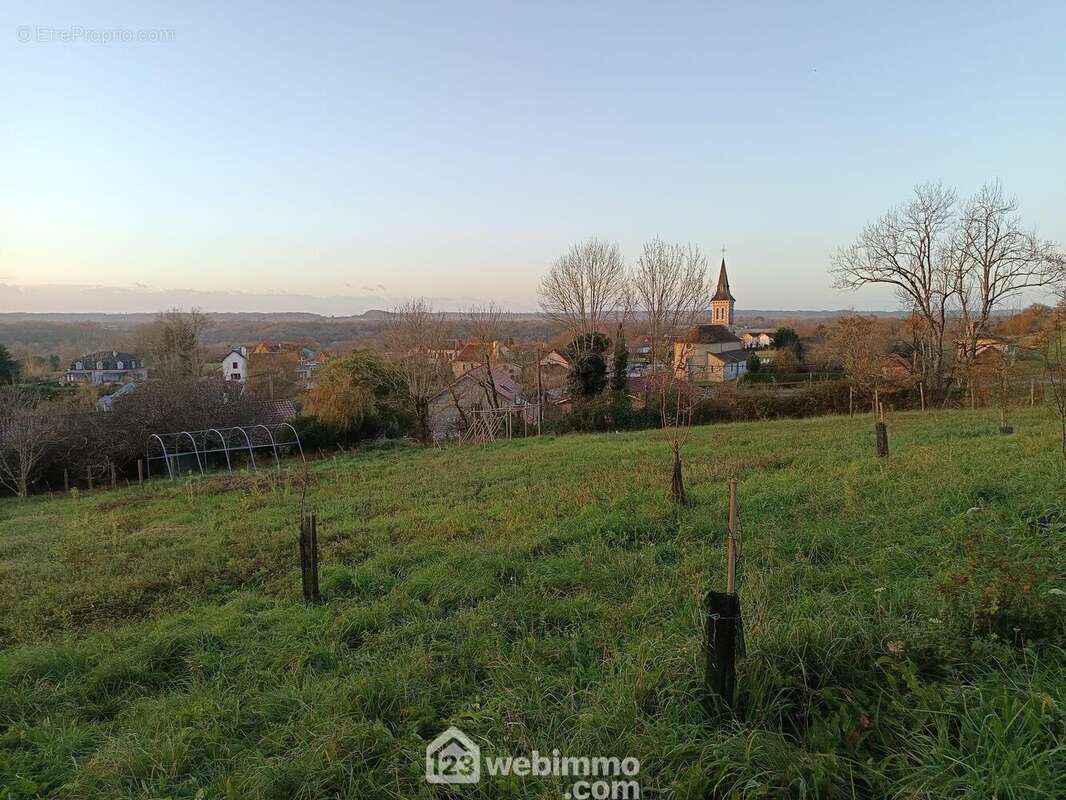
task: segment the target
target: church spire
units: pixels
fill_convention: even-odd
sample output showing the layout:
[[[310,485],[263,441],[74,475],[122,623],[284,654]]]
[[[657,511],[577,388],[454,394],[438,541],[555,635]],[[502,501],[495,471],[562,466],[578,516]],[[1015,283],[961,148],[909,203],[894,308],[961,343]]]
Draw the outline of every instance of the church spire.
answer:
[[[720,272],[716,292],[712,297],[712,301],[731,301],[735,302],[735,298],[731,295],[728,279],[724,255],[721,262]]]
[[[734,325],[734,309],[735,299],[731,293],[728,278],[724,256],[723,256],[716,290],[711,299],[712,324],[730,326]]]

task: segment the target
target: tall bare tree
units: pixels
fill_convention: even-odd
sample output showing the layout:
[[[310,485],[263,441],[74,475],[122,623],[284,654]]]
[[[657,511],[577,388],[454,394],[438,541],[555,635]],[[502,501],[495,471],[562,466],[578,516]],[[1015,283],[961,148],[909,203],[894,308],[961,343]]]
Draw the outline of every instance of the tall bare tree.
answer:
[[[625,294],[627,279],[624,261],[618,245],[592,238],[584,242],[573,245],[565,254],[557,259],[541,282],[539,290],[540,307],[548,317],[565,328],[572,337],[590,341],[592,333],[603,332],[605,324],[618,307]]]
[[[893,286],[901,302],[913,310],[921,322],[919,346],[921,374],[926,387],[937,396],[942,392],[944,380],[944,346],[949,308],[956,286],[951,266],[954,236],[956,192],[937,183],[917,186],[910,201],[889,211],[881,219],[866,226],[854,244],[838,251],[834,257],[832,270],[837,288],[855,289],[872,283]]]
[[[656,237],[645,245],[630,280],[637,314],[642,316],[650,335],[650,362],[652,370],[656,369],[663,335],[675,334],[681,329],[691,325],[708,300],[706,259],[697,246],[667,243]]]
[[[1061,299],[1045,332],[1042,337],[1042,353],[1046,378],[1051,387],[1054,404],[1060,423],[1060,445],[1064,472],[1066,469],[1066,287],[1061,290]]]
[[[884,367],[889,349],[889,340],[885,331],[876,318],[859,315],[849,315],[836,320],[827,328],[823,353],[841,366],[851,382],[863,392],[872,395],[884,381]]]
[[[1063,272],[1063,256],[1054,243],[1040,240],[1034,231],[1023,230],[1019,216],[1017,199],[1005,197],[1000,182],[985,184],[963,207],[956,232],[953,259],[953,275],[960,316],[961,332],[960,353],[968,363],[977,356],[978,339],[988,334],[991,317],[1006,301],[1027,289],[1044,287],[1062,278]]]
[[[158,314],[156,319],[142,329],[142,346],[152,355],[152,376],[170,379],[197,378],[201,376],[204,363],[202,337],[208,325],[208,317],[195,307],[188,312],[175,308]]]
[[[24,387],[13,386],[4,389],[0,394],[0,484],[21,498],[25,498],[59,432],[59,421],[36,392]]]
[[[435,312],[431,304],[422,297],[402,304],[392,310],[385,331],[385,341],[389,355],[402,372],[413,407],[416,439],[423,444],[431,443],[429,419],[429,399],[446,384],[447,367],[438,356],[449,336],[449,328],[442,314]]]
[[[507,316],[506,312],[495,302],[490,302],[485,304],[474,305],[468,308],[463,314],[463,327],[469,337],[475,341],[490,342],[503,338],[505,321]]]

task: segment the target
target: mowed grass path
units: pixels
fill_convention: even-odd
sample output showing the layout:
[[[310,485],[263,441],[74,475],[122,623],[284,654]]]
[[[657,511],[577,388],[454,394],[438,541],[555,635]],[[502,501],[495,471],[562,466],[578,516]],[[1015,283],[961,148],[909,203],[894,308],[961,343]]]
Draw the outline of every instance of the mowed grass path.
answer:
[[[696,505],[680,512],[668,503],[669,447],[663,432],[569,436],[462,449],[370,451],[277,474],[223,476],[71,497],[0,502],[0,798],[299,798],[561,797],[569,783],[553,778],[486,779],[459,792],[430,787],[422,777],[425,744],[451,723],[477,738],[488,753],[635,756],[646,798],[757,797],[1065,797],[1066,793],[1065,513],[1055,418],[1039,409],[1016,413],[1014,436],[997,435],[995,411],[902,414],[891,417],[891,458],[874,458],[870,416],[698,427],[685,451],[687,484]],[[748,652],[740,666],[738,714],[705,710],[702,691],[701,596],[724,583],[726,480],[739,478],[745,556],[740,583]],[[309,608],[301,602],[296,540],[303,491],[319,518],[324,603]]]

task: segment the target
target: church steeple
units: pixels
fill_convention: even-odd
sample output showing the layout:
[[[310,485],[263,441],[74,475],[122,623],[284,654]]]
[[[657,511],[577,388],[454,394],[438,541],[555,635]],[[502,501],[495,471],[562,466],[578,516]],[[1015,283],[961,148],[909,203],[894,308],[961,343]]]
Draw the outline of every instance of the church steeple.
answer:
[[[712,319],[712,324],[730,326],[734,325],[734,309],[735,299],[732,295],[730,290],[725,260],[723,255],[716,291],[711,299]]]

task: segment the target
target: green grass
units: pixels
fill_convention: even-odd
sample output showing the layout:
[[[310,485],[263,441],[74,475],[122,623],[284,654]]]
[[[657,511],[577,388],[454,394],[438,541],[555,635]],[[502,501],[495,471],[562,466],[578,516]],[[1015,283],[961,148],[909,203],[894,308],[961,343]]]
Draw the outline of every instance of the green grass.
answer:
[[[378,798],[452,797],[422,780],[424,745],[450,723],[477,738],[489,753],[551,752],[639,757],[644,798],[850,797],[1059,798],[1066,796],[1066,632],[1063,483],[1054,418],[1039,409],[1014,414],[1015,435],[999,436],[995,412],[896,415],[891,421],[891,458],[875,459],[869,416],[696,427],[685,451],[687,484],[696,505],[679,512],[666,501],[670,451],[662,432],[550,437],[472,449],[370,451],[298,471],[155,483],[146,488],[0,504],[0,798]],[[739,477],[745,554],[740,584],[748,650],[739,666],[739,713],[705,709],[702,691],[701,595],[723,587],[726,480]],[[303,489],[319,515],[324,603],[310,608],[301,602],[296,537]],[[562,797],[559,778],[483,780],[463,797]]]

